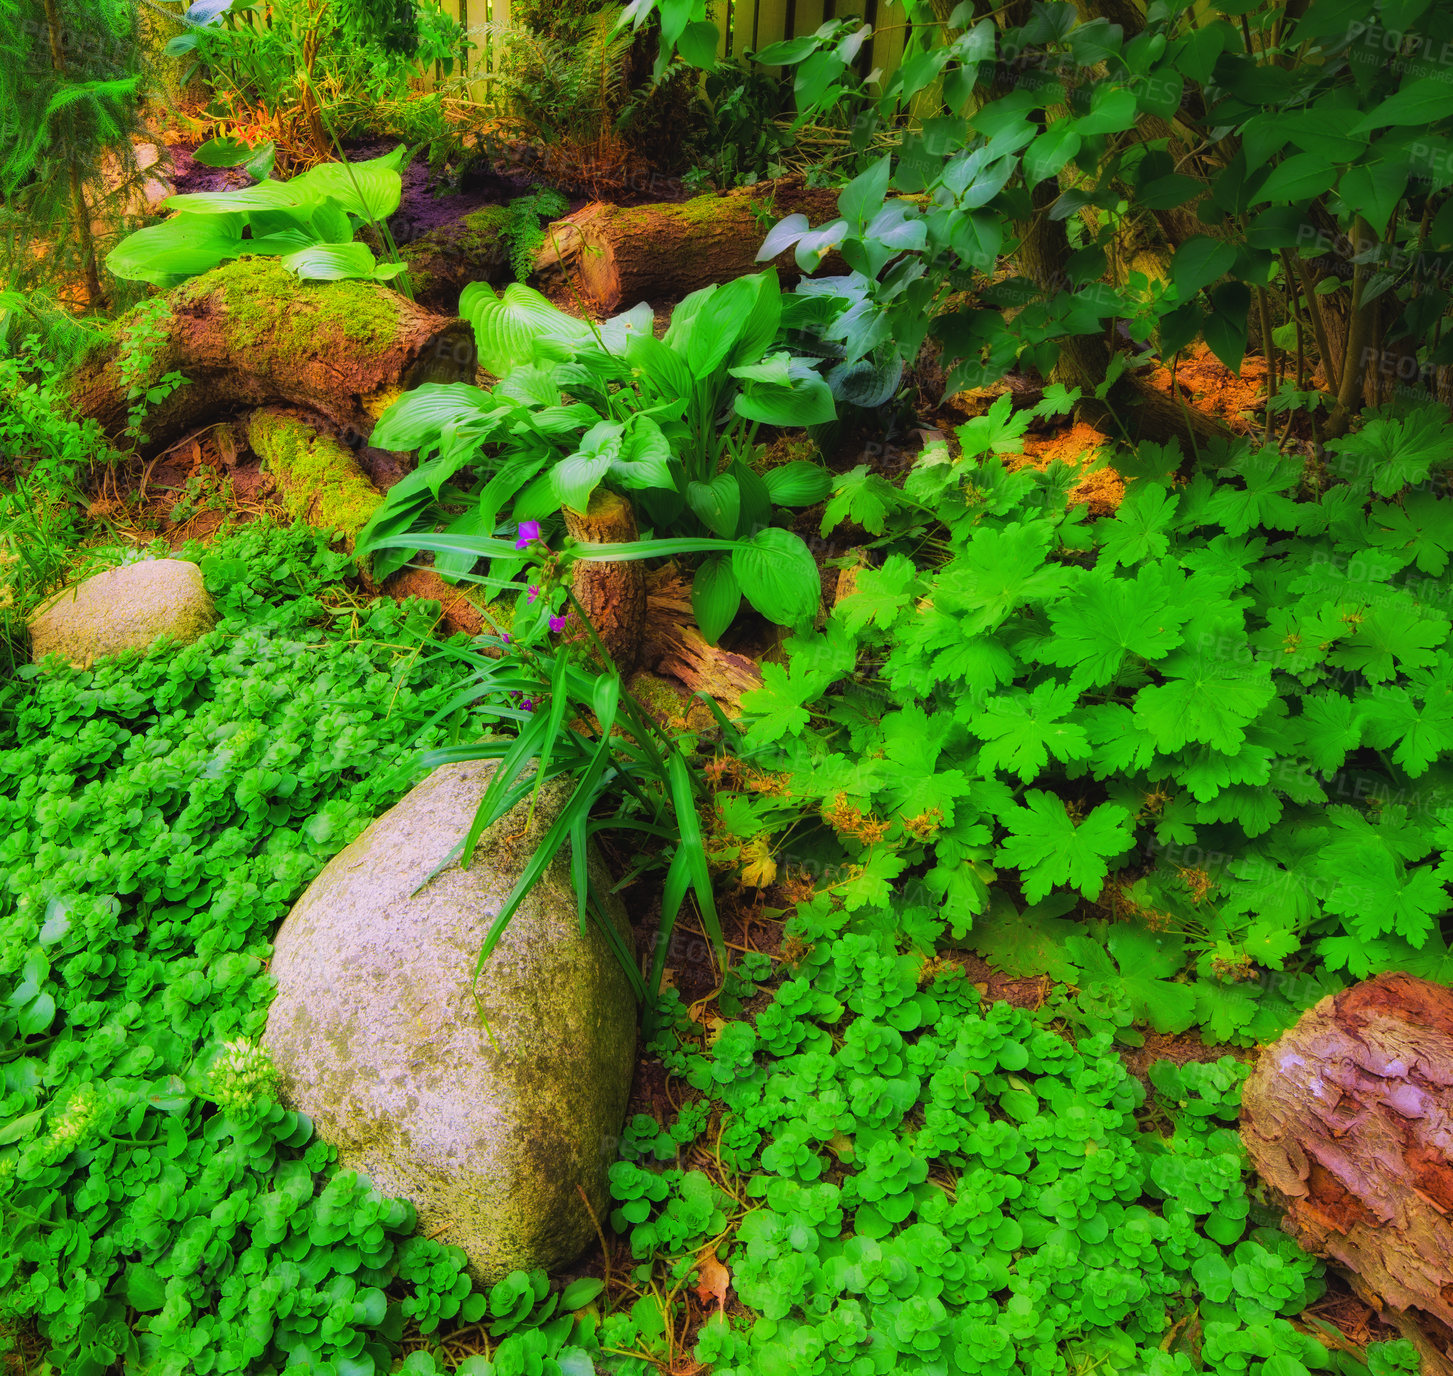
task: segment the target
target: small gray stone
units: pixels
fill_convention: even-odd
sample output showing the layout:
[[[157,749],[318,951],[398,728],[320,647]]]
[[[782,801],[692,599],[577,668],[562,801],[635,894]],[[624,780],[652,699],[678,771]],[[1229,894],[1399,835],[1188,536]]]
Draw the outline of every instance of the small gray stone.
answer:
[[[271,969],[279,987],[263,1039],[279,1070],[282,1098],[311,1117],[320,1136],[338,1149],[341,1164],[368,1176],[379,1190],[414,1202],[421,1232],[465,1250],[474,1279],[491,1284],[513,1269],[555,1269],[571,1261],[596,1234],[581,1188],[599,1218],[607,1208],[606,1171],[614,1160],[635,1062],[636,1006],[630,983],[593,921],[581,935],[564,852],[533,888],[477,977],[473,970],[488,927],[568,793],[560,783],[544,788],[527,831],[528,799],[482,837],[469,871],[452,862],[435,874],[467,832],[494,765],[476,761],[441,767],[332,860],[299,900],[277,935]],[[609,914],[631,951],[631,932],[617,900]],[[590,856],[593,878],[604,878],[597,855]]]
[[[94,575],[48,599],[29,620],[33,661],[37,662],[54,653],[81,669],[101,659],[129,651],[144,652],[164,637],[180,645],[190,644],[215,627],[218,616],[197,564],[167,558],[129,564]]]

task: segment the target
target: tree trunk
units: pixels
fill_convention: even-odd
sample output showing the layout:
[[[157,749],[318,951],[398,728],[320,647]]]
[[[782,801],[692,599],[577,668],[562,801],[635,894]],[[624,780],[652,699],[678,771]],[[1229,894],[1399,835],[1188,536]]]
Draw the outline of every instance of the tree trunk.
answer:
[[[575,563],[573,575],[573,593],[623,679],[629,676],[639,661],[644,631],[646,604],[645,571],[640,560],[605,561],[594,560]],[[569,534],[578,541],[605,544],[623,543],[639,537],[632,505],[623,497],[598,487],[591,497],[586,514],[566,508],[562,511]],[[584,637],[583,628],[576,628],[574,635]]]
[[[709,284],[728,281],[766,267],[755,258],[770,225],[789,214],[802,213],[814,228],[837,218],[837,194],[830,190],[812,190],[784,181],[700,196],[684,202],[625,207],[595,202],[550,229],[557,235],[580,236],[573,266],[583,294],[603,313],[644,301],[673,301]],[[773,260],[787,283],[801,275],[790,251]],[[841,260],[830,257],[818,271],[824,274],[847,271]],[[548,239],[544,257],[554,256]]]
[[[83,272],[89,305],[95,307],[105,303],[105,294],[101,285],[91,222],[91,212],[84,194],[81,167],[74,153],[67,149],[69,185],[72,203],[72,212],[76,218]],[[44,9],[53,68],[64,85],[67,76],[62,23],[55,0],[45,0]]]
[[[1069,335],[1060,340],[1060,352],[1051,380],[1082,391],[1080,410],[1084,418],[1101,428],[1126,431],[1126,439],[1164,443],[1172,438],[1189,445],[1193,455],[1199,442],[1232,434],[1221,422],[1153,389],[1147,381],[1131,373],[1122,374],[1110,391],[1108,404],[1096,399],[1093,392],[1108,376],[1111,352],[1103,335]],[[1060,192],[1056,181],[1039,182],[1033,193],[1035,214],[1029,221],[1015,226],[1022,239],[1014,255],[1026,276],[1048,295],[1062,291],[1071,252],[1064,222],[1050,219],[1047,208]]]
[[[1453,990],[1402,974],[1387,974],[1323,999],[1274,1045],[1264,1051],[1244,1090],[1241,1131],[1252,1161],[1263,1179],[1288,1203],[1284,1226],[1304,1248],[1346,1267],[1358,1292],[1417,1344],[1424,1357],[1424,1376],[1453,1376]]]
[[[304,283],[273,259],[247,258],[207,273],[169,293],[170,315],[161,320],[162,339],[146,346],[153,356],[141,384],[154,387],[168,373],[179,372],[188,380],[149,412],[143,423],[153,450],[160,450],[200,424],[262,406],[287,405],[314,414],[353,448],[367,438],[383,409],[399,392],[426,382],[474,381],[477,363],[472,334],[467,323],[426,312],[382,284],[355,281]],[[125,361],[135,347],[128,317],[121,318],[106,339],[88,351],[63,381],[60,394],[75,417],[95,419],[113,439],[127,429],[131,404]]]

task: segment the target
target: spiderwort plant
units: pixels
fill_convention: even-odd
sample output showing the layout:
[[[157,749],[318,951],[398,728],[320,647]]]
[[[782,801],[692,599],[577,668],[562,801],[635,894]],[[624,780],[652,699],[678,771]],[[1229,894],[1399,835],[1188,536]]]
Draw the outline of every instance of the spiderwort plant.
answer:
[[[580,926],[595,922],[643,1000],[657,991],[672,930],[688,891],[692,892],[720,964],[725,964],[725,945],[716,911],[693,777],[680,746],[629,693],[568,586],[574,560],[628,547],[634,557],[644,557],[638,547],[567,545],[556,553],[540,537],[540,523],[522,520],[511,537],[433,538],[426,545],[440,552],[464,546],[475,557],[512,558],[522,551],[533,564],[529,588],[517,587],[511,631],[480,636],[472,649],[446,645],[438,653],[468,660],[474,672],[439,713],[440,721],[470,704],[488,702],[494,715],[517,726],[514,735],[428,751],[422,762],[428,766],[487,758],[498,763],[460,850],[460,862],[467,867],[483,831],[528,797],[532,804],[547,783],[562,778],[573,780],[569,796],[510,891],[486,934],[474,968],[481,970],[528,893],[567,846]],[[587,857],[590,840],[602,829],[632,830],[661,841],[668,859],[661,923],[649,984],[642,979],[633,956],[591,889]],[[558,644],[552,638],[578,620],[585,640]],[[582,643],[599,650],[599,665],[579,662]],[[499,581],[466,573],[472,582]]]

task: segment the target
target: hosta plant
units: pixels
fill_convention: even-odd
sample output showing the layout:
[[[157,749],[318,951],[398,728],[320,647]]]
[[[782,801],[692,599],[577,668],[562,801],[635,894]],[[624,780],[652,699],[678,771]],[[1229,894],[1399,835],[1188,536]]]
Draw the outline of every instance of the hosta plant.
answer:
[[[695,291],[676,307],[663,339],[654,337],[650,308],[642,305],[599,326],[566,314],[518,283],[498,295],[485,284],[465,288],[460,309],[473,323],[482,365],[501,379],[489,392],[467,384],[425,385],[400,398],[381,418],[372,442],[383,448],[420,451],[424,462],[393,490],[359,541],[365,553],[421,524],[430,525],[444,486],[463,472],[487,476],[449,536],[492,535],[507,505],[515,521],[539,519],[562,507],[585,511],[598,485],[630,494],[656,535],[695,539],[706,556],[694,572],[693,603],[704,634],[713,639],[730,623],[744,595],[764,616],[793,625],[816,606],[817,571],[810,553],[799,537],[774,525],[776,507],[808,506],[827,495],[828,475],[809,461],[794,461],[759,476],[749,464],[760,426],[809,427],[835,416],[833,392],[809,361],[777,347],[785,303],[774,271]],[[770,588],[751,574],[752,562],[771,564]],[[400,540],[401,552],[375,566],[388,570],[406,559],[410,542]]]
[[[286,267],[308,280],[392,279],[405,269],[401,262],[379,263],[369,246],[353,239],[363,224],[382,224],[398,207],[402,193],[401,173],[406,151],[402,145],[383,157],[356,163],[323,163],[284,183],[268,179],[234,191],[172,195],[163,204],[178,212],[170,220],[133,232],[108,255],[107,266],[116,276],[168,288],[243,255],[278,256]]]

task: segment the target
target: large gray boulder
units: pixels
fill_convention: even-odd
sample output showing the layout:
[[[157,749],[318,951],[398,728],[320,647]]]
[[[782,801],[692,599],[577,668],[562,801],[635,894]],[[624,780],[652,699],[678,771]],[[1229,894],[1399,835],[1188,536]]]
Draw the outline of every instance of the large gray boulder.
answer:
[[[629,981],[593,922],[581,936],[564,853],[536,884],[475,981],[473,971],[486,930],[566,795],[559,785],[545,788],[527,832],[525,802],[482,837],[468,872],[448,860],[472,821],[493,766],[485,761],[442,766],[331,861],[298,902],[278,933],[271,968],[278,987],[263,1040],[279,1070],[282,1098],[311,1117],[320,1136],[337,1148],[341,1164],[366,1174],[381,1191],[414,1202],[421,1232],[465,1250],[474,1279],[491,1284],[513,1269],[555,1269],[573,1260],[596,1233],[580,1189],[599,1218],[607,1211],[606,1169],[615,1158],[635,1062],[636,1005]],[[631,932],[617,900],[609,912],[631,950]],[[598,856],[590,856],[593,875],[603,879]]]
[[[136,562],[96,574],[48,599],[29,619],[32,659],[38,663],[48,655],[57,654],[79,668],[87,668],[100,659],[130,651],[144,652],[163,638],[179,645],[190,644],[212,629],[218,618],[198,565],[182,560],[166,559]]]

